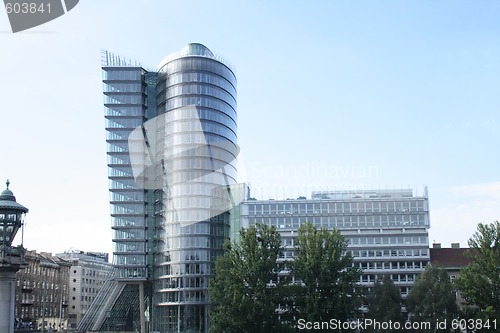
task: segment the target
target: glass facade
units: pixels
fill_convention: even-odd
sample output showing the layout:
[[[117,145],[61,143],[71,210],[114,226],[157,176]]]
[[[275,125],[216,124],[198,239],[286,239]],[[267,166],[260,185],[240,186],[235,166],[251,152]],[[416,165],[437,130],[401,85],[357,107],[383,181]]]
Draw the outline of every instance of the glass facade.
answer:
[[[103,72],[104,105],[106,121],[109,182],[114,251],[114,264],[117,269],[116,280],[126,284],[140,283],[149,285],[151,303],[146,304],[150,318],[146,318],[150,330],[161,332],[208,332],[208,282],[214,273],[214,261],[223,251],[223,243],[229,236],[230,210],[234,203],[231,191],[236,183],[237,174],[236,159],[238,152],[237,142],[236,77],[230,66],[201,44],[189,44],[181,50],[164,59],[156,72],[148,71],[137,65],[133,66],[122,59],[105,52]],[[119,311],[113,307],[112,313]]]
[[[208,49],[200,44],[190,44],[183,49],[178,56],[170,57],[161,66],[158,74],[157,95],[157,113],[163,116],[157,126],[157,160],[162,171],[154,173],[162,178],[162,188],[157,191],[156,210],[156,244],[154,262],[154,279],[153,316],[155,320],[154,329],[163,332],[208,332],[208,282],[214,273],[214,259],[223,253],[223,241],[229,237],[229,199],[220,193],[227,186],[236,184],[237,172],[235,162],[238,150],[236,144],[236,78],[231,69],[216,59]]]
[[[293,260],[294,242],[298,227],[306,221],[311,222],[318,228],[337,229],[345,236],[349,243],[348,248],[353,255],[355,264],[363,270],[359,283],[370,288],[377,279],[381,279],[388,274],[400,289],[403,296],[407,294],[416,276],[423,271],[429,259],[429,248],[428,229],[430,225],[427,193],[421,196],[414,196],[412,190],[371,190],[373,191],[314,192],[311,199],[283,200],[247,200],[241,204],[241,226],[246,227],[259,223],[275,226],[282,236],[283,245],[285,249],[280,260]]]
[[[108,164],[108,173],[110,198],[111,221],[113,232],[114,263],[117,268],[117,279],[124,280],[143,280],[147,279],[146,234],[147,227],[146,214],[146,190],[136,185],[132,168],[128,145],[128,137],[135,128],[142,125],[146,119],[147,104],[146,85],[144,81],[145,71],[139,67],[103,67],[103,80],[104,102],[106,123]]]

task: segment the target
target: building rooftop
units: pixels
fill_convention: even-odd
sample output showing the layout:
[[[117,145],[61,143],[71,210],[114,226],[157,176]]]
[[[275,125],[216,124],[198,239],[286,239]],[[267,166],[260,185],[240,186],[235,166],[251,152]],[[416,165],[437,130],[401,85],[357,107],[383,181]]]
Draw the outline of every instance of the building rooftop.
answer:
[[[431,265],[435,267],[446,268],[461,268],[469,264],[470,260],[464,255],[465,251],[470,250],[467,248],[430,248],[430,259]]]
[[[158,67],[159,71],[168,63],[173,60],[184,57],[201,57],[213,59],[225,65],[234,73],[235,71],[233,67],[227,60],[220,56],[214,53],[208,48],[204,45],[200,43],[190,43],[185,45],[181,50],[170,54],[161,61]]]

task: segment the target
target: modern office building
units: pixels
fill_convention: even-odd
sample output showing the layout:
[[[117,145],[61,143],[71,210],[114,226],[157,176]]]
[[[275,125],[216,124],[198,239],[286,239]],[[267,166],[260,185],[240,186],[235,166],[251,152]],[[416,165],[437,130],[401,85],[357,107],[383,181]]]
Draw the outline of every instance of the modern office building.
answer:
[[[208,279],[214,275],[214,261],[223,251],[223,241],[229,238],[230,207],[235,203],[237,141],[236,92],[236,78],[232,67],[202,44],[192,43],[161,61],[158,71],[151,71],[103,51],[103,63],[104,103],[108,149],[109,186],[113,235],[114,279],[105,284],[92,307],[79,326],[79,330],[131,330],[167,332],[208,332]]]
[[[434,267],[444,269],[446,270],[452,282],[459,276],[462,269],[471,263],[471,259],[467,257],[466,252],[471,250],[468,248],[461,248],[459,243],[452,243],[450,248],[441,247],[441,243],[434,243],[430,251],[430,264]],[[456,301],[459,308],[463,309],[466,302],[459,291],[456,291]]]
[[[428,230],[430,226],[427,190],[421,195],[415,195],[411,189],[403,190],[366,190],[313,192],[311,198],[301,197],[296,200],[246,200],[241,205],[241,227],[245,228],[258,223],[276,227],[282,237],[282,242],[285,249],[281,260],[289,260],[293,258],[294,242],[299,226],[306,221],[311,222],[318,228],[337,229],[347,238],[354,261],[363,271],[359,283],[368,287],[385,275],[390,275],[396,286],[400,287],[403,297],[407,294],[417,275],[422,272],[429,261],[429,251]]]

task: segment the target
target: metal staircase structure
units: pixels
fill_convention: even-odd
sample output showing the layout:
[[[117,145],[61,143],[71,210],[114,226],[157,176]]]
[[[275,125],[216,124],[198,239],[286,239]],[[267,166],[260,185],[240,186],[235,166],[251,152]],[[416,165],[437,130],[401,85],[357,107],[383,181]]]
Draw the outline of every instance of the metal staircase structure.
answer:
[[[97,331],[104,321],[106,314],[106,310],[110,308],[120,294],[124,286],[119,284],[115,279],[117,270],[115,267],[106,282],[104,283],[99,292],[82,319],[78,324],[77,329],[79,331]]]
[[[143,331],[146,327],[141,328],[141,311],[144,311],[144,305],[150,303],[149,297],[144,291],[144,281],[125,281],[116,279],[116,275],[117,269],[114,269],[109,279],[103,285],[95,299],[78,325],[77,330],[79,332],[114,331],[139,331]]]

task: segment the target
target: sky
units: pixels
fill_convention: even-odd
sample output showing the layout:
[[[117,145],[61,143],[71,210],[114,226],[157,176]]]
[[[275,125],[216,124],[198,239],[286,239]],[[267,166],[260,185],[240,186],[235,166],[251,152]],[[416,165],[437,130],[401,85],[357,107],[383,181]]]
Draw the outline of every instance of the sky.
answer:
[[[479,224],[500,220],[500,1],[384,1],[320,1],[243,1],[81,0],[75,8],[55,20],[23,32],[13,34],[5,11],[0,8],[0,155],[0,180],[9,179],[17,201],[30,209],[27,216],[23,243],[27,249],[55,253],[73,250],[112,252],[101,75],[101,49],[138,61],[147,69],[156,69],[162,59],[191,42],[202,43],[232,64],[238,79],[238,138],[241,151],[239,166],[241,180],[249,182],[256,198],[274,198],[310,195],[311,190],[413,188],[418,195],[428,189],[431,224],[429,240],[449,247],[453,241],[465,246]]]

